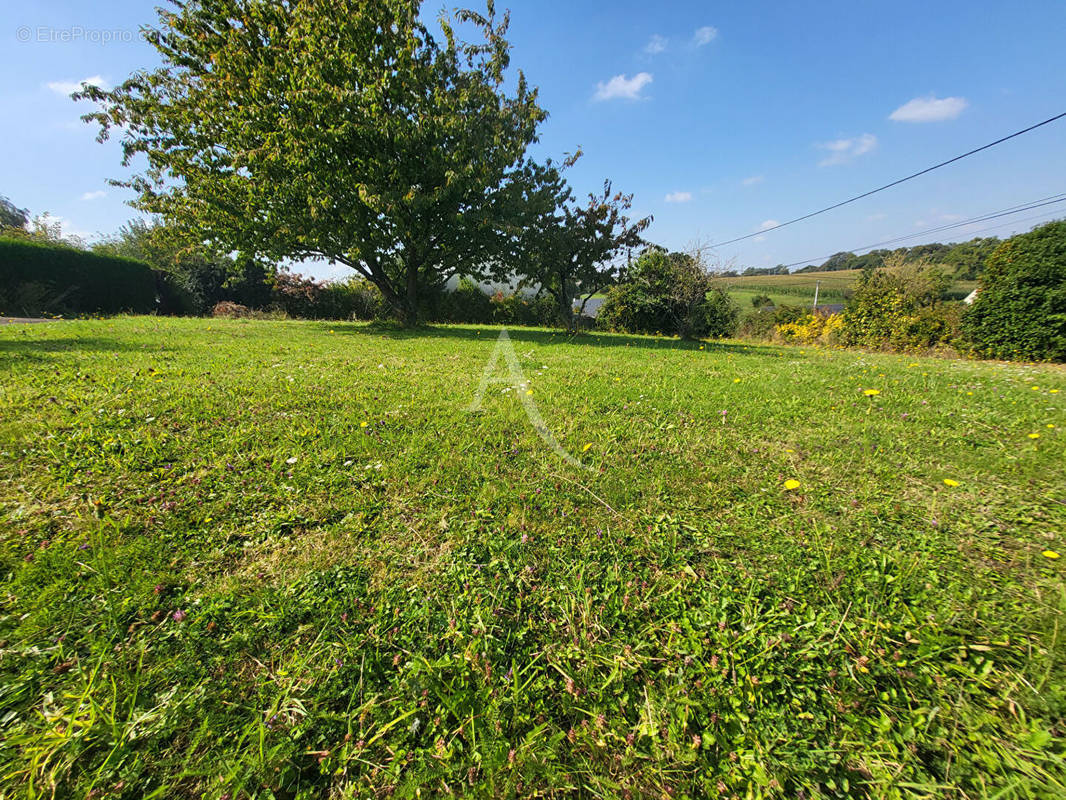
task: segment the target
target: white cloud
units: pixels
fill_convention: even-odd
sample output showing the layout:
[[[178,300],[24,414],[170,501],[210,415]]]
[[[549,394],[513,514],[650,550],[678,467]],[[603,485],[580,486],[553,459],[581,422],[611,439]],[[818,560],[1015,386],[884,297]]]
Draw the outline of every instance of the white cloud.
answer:
[[[107,194],[107,192],[103,190],[96,190],[94,191],[85,192],[80,198],[84,201],[92,201],[104,198]]]
[[[47,88],[56,93],[64,96],[68,96],[73,93],[80,90],[86,85],[96,86],[105,89],[110,88],[108,83],[99,75],[95,75],[78,81],[56,81],[47,83]]]
[[[646,72],[641,72],[628,79],[624,74],[616,75],[606,82],[598,82],[596,92],[593,99],[597,101],[601,101],[620,98],[633,100],[644,99],[640,92],[644,87],[652,82],[652,75]]]
[[[668,40],[664,37],[658,34],[653,34],[644,48],[644,52],[650,55],[655,55],[664,52],[667,48]]]
[[[682,203],[691,201],[692,197],[692,193],[685,191],[677,191],[666,194],[664,200],[669,203]]]
[[[718,30],[712,26],[704,26],[696,29],[693,38],[693,42],[695,46],[699,47],[707,44],[717,38],[718,34]]]
[[[877,147],[877,138],[874,134],[865,133],[860,136],[852,138],[841,139],[819,144],[819,148],[828,151],[829,155],[820,162],[818,166],[828,166],[846,163],[861,155],[869,152]]]
[[[889,119],[904,122],[934,122],[955,119],[968,107],[968,101],[961,97],[949,97],[939,99],[932,95],[922,98],[914,98],[898,108],[890,114]]]
[[[764,231],[769,229],[778,227],[780,223],[776,220],[772,219],[769,219],[762,222],[759,227],[759,231]]]
[[[763,175],[757,175],[748,177],[742,180],[742,185],[747,186],[753,186],[761,183],[765,180]]]
[[[870,222],[884,220],[888,215],[882,212],[877,213],[871,214],[866,217],[866,221]]]

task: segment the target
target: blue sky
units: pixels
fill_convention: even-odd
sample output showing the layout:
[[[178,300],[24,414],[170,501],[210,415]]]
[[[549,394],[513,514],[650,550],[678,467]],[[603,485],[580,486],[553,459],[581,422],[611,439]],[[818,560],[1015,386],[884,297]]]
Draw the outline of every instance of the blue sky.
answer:
[[[672,248],[731,239],[852,196],[1066,110],[1066,4],[1063,0],[876,2],[676,2],[664,4],[513,0],[512,11],[513,61],[541,91],[542,104],[550,113],[535,154],[558,157],[580,145],[586,154],[569,176],[579,193],[596,190],[605,178],[635,197],[635,212],[656,217],[647,237]],[[78,120],[87,109],[64,96],[87,77],[113,86],[135,69],[155,65],[154,52],[137,37],[137,25],[154,19],[152,2],[39,0],[0,6],[0,93],[9,112],[3,130],[0,192],[34,213],[48,211],[62,219],[66,230],[89,238],[112,232],[133,214],[124,191],[107,185],[107,178],[123,177],[117,143],[96,144],[95,131]],[[1066,191],[1066,119],[976,156],[817,219],[713,251],[714,260],[743,267],[811,260]],[[1003,225],[982,235],[1008,235],[1036,224],[1029,216],[1066,216],[1065,204],[995,221]],[[994,223],[984,223],[907,242],[962,240]]]

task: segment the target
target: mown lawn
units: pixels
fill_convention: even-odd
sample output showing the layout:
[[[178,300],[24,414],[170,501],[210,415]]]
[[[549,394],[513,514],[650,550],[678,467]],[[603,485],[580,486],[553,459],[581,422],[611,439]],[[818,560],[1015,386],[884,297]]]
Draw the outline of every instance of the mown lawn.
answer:
[[[499,330],[455,327],[408,332],[349,324],[123,318],[0,328],[0,796],[7,797],[708,797],[1061,797],[1066,794],[1064,633],[1066,544],[1065,373],[1061,367],[977,363],[735,343],[690,344],[649,338],[510,330],[529,387],[491,386],[480,414],[467,413]],[[540,441],[516,395],[528,390],[556,439],[595,470],[565,465]]]

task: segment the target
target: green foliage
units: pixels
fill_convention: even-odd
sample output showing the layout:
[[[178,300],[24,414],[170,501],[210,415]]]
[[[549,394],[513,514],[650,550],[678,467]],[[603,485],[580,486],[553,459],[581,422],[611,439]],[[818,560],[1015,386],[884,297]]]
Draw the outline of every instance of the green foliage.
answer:
[[[506,17],[498,21],[491,2],[484,14],[464,9],[442,19],[436,32],[425,25],[418,0],[305,0],[296,4],[250,0],[204,0],[163,11],[145,36],[163,62],[158,71],[136,74],[112,91],[89,86],[74,96],[100,102],[100,110],[86,117],[100,123],[103,138],[114,125],[123,125],[125,162],[143,154],[149,167],[129,183],[138,195],[136,206],[193,232],[219,252],[241,252],[271,262],[320,258],[349,266],[377,286],[392,309],[409,323],[417,321],[424,293],[439,290],[452,275],[486,275],[510,248],[523,219],[523,189],[513,181],[545,115],[522,75],[510,76]],[[456,31],[474,35],[471,43],[457,39]]]
[[[346,281],[316,281],[297,273],[282,271],[275,276],[272,290],[270,307],[278,309],[289,317],[302,319],[369,320],[380,318],[386,311],[381,294],[375,286],[362,278],[354,277]]]
[[[530,287],[555,299],[557,322],[571,330],[576,324],[575,308],[577,299],[583,299],[577,311],[582,312],[588,299],[617,280],[623,267],[620,257],[644,243],[641,234],[652,222],[651,216],[633,221],[626,216],[632,205],[632,196],[613,191],[610,181],[604,181],[602,194],[590,194],[585,205],[577,204],[560,170],[549,161],[544,167],[530,163],[522,173],[521,182],[524,188],[529,216],[516,239],[514,256],[502,266],[520,278],[519,289]],[[572,166],[581,155],[580,150],[566,159],[562,168]]]
[[[434,322],[443,323],[516,325],[523,326],[552,326],[558,324],[558,308],[553,298],[546,293],[533,297],[524,292],[506,293],[500,290],[489,296],[476,282],[464,278],[460,280],[454,290],[441,292],[431,310],[426,311],[426,317]]]
[[[493,322],[493,304],[491,298],[472,280],[463,277],[453,291],[443,293],[435,317],[435,321],[474,324],[487,324]]]
[[[494,384],[479,415],[466,412],[499,331],[485,326],[411,330],[343,323],[123,318],[0,329],[0,723],[4,796],[74,798],[700,798],[788,799],[1061,798],[1066,794],[1066,642],[1062,634],[1066,568],[1043,552],[1066,553],[1066,508],[1060,502],[1065,375],[1060,368],[729,343],[697,343],[594,333],[575,347],[562,332],[511,330],[516,352],[547,425],[595,471],[571,471],[544,446],[515,395]]]
[[[728,336],[735,332],[739,318],[739,309],[726,293],[713,285],[711,276],[697,259],[685,253],[669,253],[659,248],[648,248],[635,262],[624,281],[611,288],[597,315],[597,324],[609,330],[643,333],[655,333],[692,338]]]
[[[893,256],[886,261],[883,267],[865,270],[843,315],[844,328],[840,333],[841,341],[847,345],[908,351],[923,350],[950,343],[957,335],[959,315],[957,307],[942,303],[940,298],[951,281],[941,270],[924,261],[907,261],[901,256]]]
[[[800,306],[780,305],[770,307],[762,305],[753,313],[745,317],[737,333],[743,338],[769,341],[775,338],[776,327],[797,322],[808,313],[806,309]]]
[[[985,357],[1014,359],[1066,361],[1066,221],[1057,221],[1040,227],[1031,232],[1013,237],[998,247],[989,259],[980,282],[978,295],[963,317],[963,332],[974,352]]]
[[[493,320],[494,324],[525,326],[550,327],[558,324],[558,307],[553,297],[546,293],[534,296],[518,291],[508,294],[498,290],[491,298],[493,307]]]
[[[980,275],[988,258],[1000,243],[997,237],[983,238],[979,237],[965,242],[948,244],[935,243],[899,248],[893,250],[877,249],[858,256],[850,252],[838,252],[821,265],[808,265],[796,271],[796,273],[841,271],[877,268],[889,257],[904,262],[924,262],[940,266],[956,280],[974,280]]]
[[[762,294],[757,294],[751,298],[751,303],[754,308],[757,309],[767,306],[773,306],[773,301],[769,296]]]
[[[24,229],[28,223],[29,219],[29,214],[28,210],[17,207],[6,196],[0,195],[0,231],[6,228]]]
[[[211,252],[197,237],[178,227],[158,220],[150,222],[134,218],[122,226],[117,234],[93,245],[94,252],[146,261],[165,275],[164,313],[206,314],[220,301],[236,302],[254,309],[263,309],[273,301],[271,286],[275,269],[243,253],[235,258]]]
[[[17,315],[117,313],[121,312],[148,313],[156,310],[156,277],[148,264],[130,259],[89,253],[69,247],[21,238],[1,237],[0,242],[0,304],[2,312]]]

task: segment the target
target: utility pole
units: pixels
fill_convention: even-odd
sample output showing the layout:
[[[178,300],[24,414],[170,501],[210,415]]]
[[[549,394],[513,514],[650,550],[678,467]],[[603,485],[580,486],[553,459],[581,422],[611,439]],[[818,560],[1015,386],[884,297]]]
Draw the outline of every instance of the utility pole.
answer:
[[[816,286],[813,304],[812,311],[816,309],[817,307],[819,291],[820,284],[820,280],[816,280]]]

